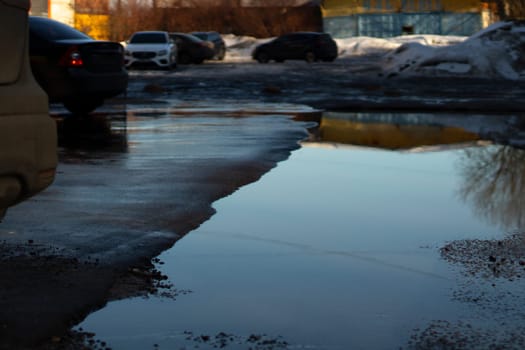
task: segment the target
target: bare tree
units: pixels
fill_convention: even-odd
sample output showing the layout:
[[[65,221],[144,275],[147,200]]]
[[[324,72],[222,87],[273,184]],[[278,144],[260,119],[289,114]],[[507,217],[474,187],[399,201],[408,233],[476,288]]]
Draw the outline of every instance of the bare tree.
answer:
[[[501,20],[521,20],[525,19],[525,1],[521,0],[495,0],[497,14]]]

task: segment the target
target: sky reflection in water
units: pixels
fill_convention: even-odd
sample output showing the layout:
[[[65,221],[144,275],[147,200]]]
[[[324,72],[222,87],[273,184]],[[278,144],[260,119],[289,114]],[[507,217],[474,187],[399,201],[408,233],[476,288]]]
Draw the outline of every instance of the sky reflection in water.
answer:
[[[487,220],[462,194],[469,183],[462,177],[469,161],[475,162],[477,152],[498,151],[500,146],[469,148],[470,155],[460,149],[435,152],[412,153],[366,148],[327,149],[306,145],[260,180],[215,203],[217,214],[197,230],[190,233],[159,258],[166,263],[161,268],[179,290],[192,290],[190,294],[178,296],[175,301],[155,297],[114,302],[90,316],[81,326],[86,330],[94,332],[114,349],[150,349],[154,343],[165,349],[193,348],[196,344],[186,341],[184,332],[212,335],[223,332],[246,338],[253,334],[267,334],[272,337],[282,336],[295,349],[338,349],[361,348],[390,349],[405,345],[412,330],[436,319],[458,320],[469,316],[465,305],[451,299],[451,289],[457,281],[448,264],[439,258],[438,250],[446,241],[469,238],[501,238],[505,232],[496,220]],[[230,344],[229,349],[247,349],[245,344]],[[206,344],[198,343],[200,349],[207,349]]]

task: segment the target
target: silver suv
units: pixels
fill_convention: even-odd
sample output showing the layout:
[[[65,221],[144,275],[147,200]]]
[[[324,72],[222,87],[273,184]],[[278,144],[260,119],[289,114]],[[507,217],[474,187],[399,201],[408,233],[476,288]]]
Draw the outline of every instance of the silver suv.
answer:
[[[4,216],[7,208],[43,190],[53,182],[57,165],[57,146],[56,123],[49,117],[47,96],[34,79],[30,67],[28,52],[28,13],[30,5],[30,0],[0,0],[0,39],[4,54],[0,56],[0,219]]]
[[[141,31],[133,34],[128,41],[125,42],[125,67],[130,68],[133,66],[151,66],[168,69],[175,68],[177,63],[177,47],[173,40],[170,38],[168,33],[163,31]]]

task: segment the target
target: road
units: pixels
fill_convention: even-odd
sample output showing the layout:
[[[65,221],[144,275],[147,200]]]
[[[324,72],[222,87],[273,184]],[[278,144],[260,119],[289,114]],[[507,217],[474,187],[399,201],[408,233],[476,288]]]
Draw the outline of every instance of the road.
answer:
[[[261,64],[253,62],[230,62],[183,66],[172,72],[150,72],[132,71],[130,85],[128,91],[128,98],[156,98],[160,96],[180,100],[189,101],[202,100],[219,103],[231,101],[250,101],[280,103],[287,102],[303,104],[320,109],[329,110],[349,110],[356,111],[379,110],[454,111],[519,112],[525,109],[521,102],[525,94],[525,87],[523,82],[488,79],[452,77],[383,77],[380,57],[372,56],[357,56],[353,58],[339,59],[332,63],[320,63],[310,64],[299,61],[289,61],[282,63]]]
[[[111,100],[98,112],[86,118],[73,118],[58,106],[53,106],[52,115],[57,122],[60,141],[59,154],[60,162],[55,183],[43,193],[11,209],[0,226],[0,284],[0,349],[28,348],[61,346],[68,341],[66,335],[70,327],[109,301],[152,291],[163,280],[153,268],[150,260],[214,214],[212,203],[248,183],[255,181],[279,162],[286,159],[312,124],[292,120],[318,120],[319,115],[314,109],[289,106],[293,102],[321,109],[369,110],[374,109],[441,109],[511,111],[522,111],[523,88],[518,84],[498,81],[499,89],[490,81],[414,80],[384,79],[374,61],[361,59],[309,65],[303,62],[262,65],[254,63],[212,63],[199,66],[182,66],[174,71],[132,71],[128,93]]]

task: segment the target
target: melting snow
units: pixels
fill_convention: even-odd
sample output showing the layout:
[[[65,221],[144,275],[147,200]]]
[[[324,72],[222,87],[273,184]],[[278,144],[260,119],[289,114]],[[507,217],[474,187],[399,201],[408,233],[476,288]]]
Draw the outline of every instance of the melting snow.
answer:
[[[366,37],[360,37],[341,39],[336,39],[339,49],[339,58],[343,58],[358,55],[382,55],[384,72],[386,76],[398,76],[409,75],[478,77],[515,80],[525,79],[525,24],[517,22],[498,22],[469,37],[429,35],[417,35],[403,36],[385,39]],[[242,61],[251,60],[251,52],[255,46],[272,39],[258,39],[251,37],[242,37],[231,35],[223,35],[224,39],[228,48],[227,60],[234,61]]]

